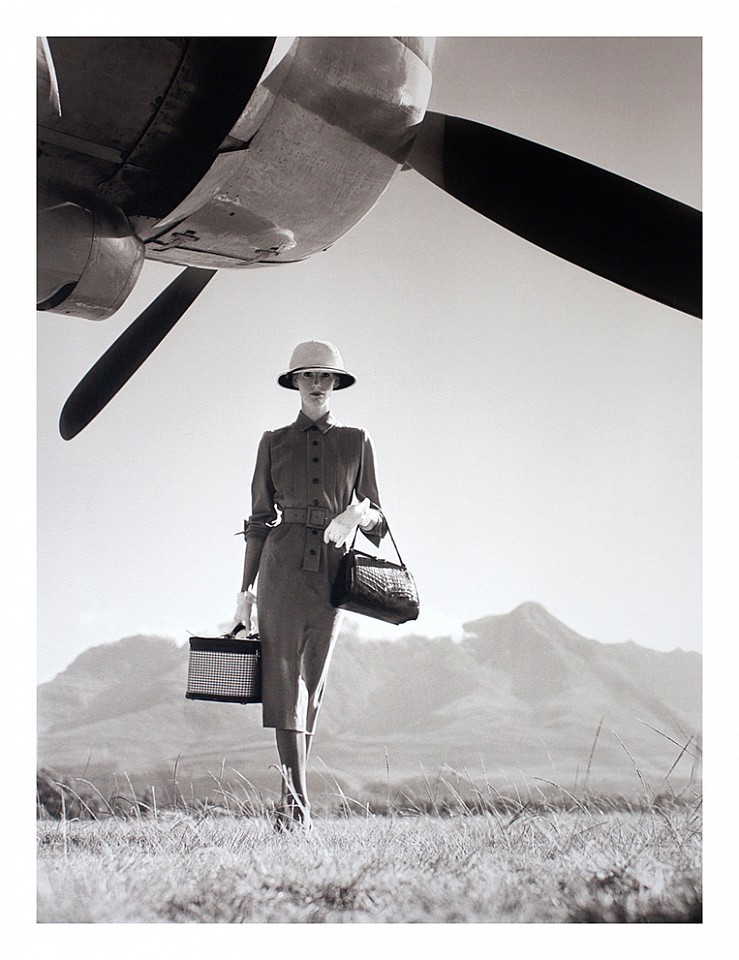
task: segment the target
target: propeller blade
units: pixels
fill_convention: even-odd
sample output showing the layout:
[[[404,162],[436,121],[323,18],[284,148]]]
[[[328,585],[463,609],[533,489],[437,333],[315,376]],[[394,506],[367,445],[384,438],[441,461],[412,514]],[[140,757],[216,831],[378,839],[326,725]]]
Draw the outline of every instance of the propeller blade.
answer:
[[[421,124],[407,163],[461,202],[527,240],[606,279],[698,318],[702,310],[702,214],[693,208],[584,161],[502,131],[468,120],[429,111]]]
[[[69,441],[86,427],[125,384],[181,318],[216,272],[215,270],[187,267],[130,325],[117,339],[86,374],[68,398],[61,413],[59,427],[62,438]]]

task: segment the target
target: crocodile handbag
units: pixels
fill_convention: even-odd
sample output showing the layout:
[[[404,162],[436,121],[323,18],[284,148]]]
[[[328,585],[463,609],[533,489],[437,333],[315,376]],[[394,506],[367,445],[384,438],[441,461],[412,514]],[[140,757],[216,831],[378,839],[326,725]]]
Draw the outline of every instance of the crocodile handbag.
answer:
[[[262,702],[261,679],[261,643],[256,633],[240,639],[235,635],[246,627],[239,623],[231,632],[216,638],[190,637],[186,699],[240,703],[258,703]]]
[[[419,615],[419,597],[413,576],[403,562],[389,527],[388,532],[398,557],[397,564],[366,553],[354,548],[358,529],[355,533],[350,549],[342,558],[332,589],[332,604],[336,607],[394,624],[398,624],[417,619]]]

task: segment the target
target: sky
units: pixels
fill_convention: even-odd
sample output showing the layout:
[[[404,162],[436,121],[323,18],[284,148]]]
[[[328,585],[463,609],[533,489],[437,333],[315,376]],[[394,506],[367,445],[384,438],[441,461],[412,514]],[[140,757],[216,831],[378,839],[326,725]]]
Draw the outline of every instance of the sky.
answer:
[[[240,583],[243,541],[233,535],[250,511],[249,488],[257,444],[263,431],[292,421],[297,397],[275,385],[297,341],[314,338],[334,340],[358,383],[333,399],[338,419],[368,428],[375,442],[383,504],[404,557],[417,579],[423,609],[417,632],[460,637],[464,623],[535,600],[579,634],[607,643],[630,640],[658,650],[701,649],[701,323],[582,271],[486,221],[411,171],[403,171],[364,220],[327,252],[304,262],[269,270],[221,271],[147,363],[89,427],[69,443],[58,437],[58,415],[69,392],[102,352],[181,269],[147,261],[134,293],[113,318],[100,322],[38,314],[38,677],[48,681],[87,647],[142,632],[186,640],[189,633],[212,633],[231,618]],[[701,44],[694,37],[441,38],[438,42],[430,108],[488,123],[595,163],[701,208]],[[357,620],[360,634],[398,637],[412,630]]]

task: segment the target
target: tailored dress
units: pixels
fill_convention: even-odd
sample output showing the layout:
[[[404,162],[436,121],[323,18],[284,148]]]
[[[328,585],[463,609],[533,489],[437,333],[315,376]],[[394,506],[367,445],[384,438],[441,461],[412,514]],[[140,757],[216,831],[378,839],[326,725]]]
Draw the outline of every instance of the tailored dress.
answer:
[[[340,424],[329,411],[315,423],[301,411],[293,424],[264,433],[259,445],[252,486],[252,513],[245,528],[249,550],[261,547],[257,586],[258,621],[262,648],[263,726],[313,734],[324,692],[331,658],[344,614],[331,604],[331,589],[345,549],[323,541],[323,532],[330,521],[356,500],[368,498],[375,509],[380,509],[373,445],[365,430]],[[367,535],[376,546],[387,529],[383,516]]]

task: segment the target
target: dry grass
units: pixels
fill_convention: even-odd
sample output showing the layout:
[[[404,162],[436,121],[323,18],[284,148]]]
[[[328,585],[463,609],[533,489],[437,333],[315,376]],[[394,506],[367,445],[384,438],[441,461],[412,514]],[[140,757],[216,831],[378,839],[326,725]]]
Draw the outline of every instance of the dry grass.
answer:
[[[560,789],[557,798],[521,801],[515,798],[460,798],[442,809],[420,812],[420,807],[390,810],[382,816],[343,797],[338,812],[318,818],[313,835],[276,835],[255,802],[237,804],[226,796],[228,806],[162,810],[155,805],[130,804],[127,816],[112,809],[96,819],[70,819],[64,803],[61,819],[39,820],[38,920],[42,923],[657,923],[701,922],[700,839],[700,799],[694,794],[627,805],[568,794]]]

